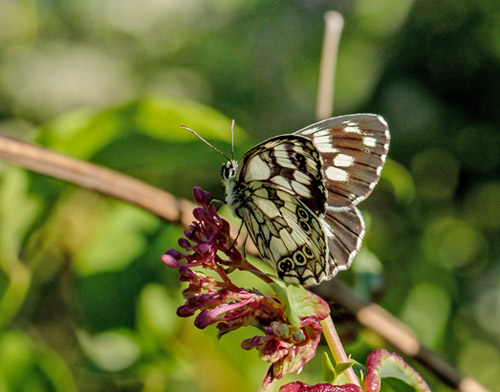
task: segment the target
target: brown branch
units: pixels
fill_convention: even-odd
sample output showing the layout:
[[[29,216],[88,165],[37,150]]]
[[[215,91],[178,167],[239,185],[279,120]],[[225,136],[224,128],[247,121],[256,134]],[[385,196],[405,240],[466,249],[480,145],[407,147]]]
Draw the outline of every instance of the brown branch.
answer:
[[[0,159],[17,164],[32,171],[50,176],[85,188],[94,190],[106,195],[117,198],[143,208],[168,221],[181,223],[186,227],[192,220],[191,212],[193,204],[183,200],[179,200],[172,195],[159,189],[133,178],[101,166],[74,159],[38,146],[32,145],[22,141],[0,135]]]
[[[344,23],[342,15],[334,11],[330,11],[325,14],[325,19],[326,27],[324,37],[319,75],[317,99],[316,116],[317,121],[331,117],[333,111],[334,93],[334,88],[335,72],[340,38]]]

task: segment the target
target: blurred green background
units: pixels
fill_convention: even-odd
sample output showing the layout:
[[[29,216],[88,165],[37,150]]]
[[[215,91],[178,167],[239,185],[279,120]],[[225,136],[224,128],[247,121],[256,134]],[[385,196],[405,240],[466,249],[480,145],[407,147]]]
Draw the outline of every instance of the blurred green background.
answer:
[[[364,247],[350,271],[339,275],[362,295],[370,296],[414,329],[425,344],[494,391],[500,391],[500,261],[500,3],[496,0],[287,0],[73,0],[0,0],[0,132],[117,169],[182,197],[190,198],[193,185],[201,186],[221,199],[224,191],[219,181],[221,158],[178,125],[190,126],[228,153],[230,118],[237,121],[236,156],[264,138],[298,129],[313,122],[325,11],[337,10],[346,17],[336,74],[335,115],[369,111],[385,116],[392,133],[391,155],[375,193],[361,205],[369,228]],[[215,329],[195,330],[190,319],[177,319],[174,309],[182,303],[177,275],[162,264],[159,256],[181,236],[181,228],[124,203],[0,162],[0,391],[257,391],[267,367],[254,353],[241,350],[238,343],[256,330],[237,331],[217,342]],[[384,344],[372,334],[346,323],[343,329],[349,351],[362,363],[370,351]],[[313,360],[299,377],[286,377],[315,383],[321,381],[319,359]],[[421,371],[435,392],[449,390],[427,372]]]

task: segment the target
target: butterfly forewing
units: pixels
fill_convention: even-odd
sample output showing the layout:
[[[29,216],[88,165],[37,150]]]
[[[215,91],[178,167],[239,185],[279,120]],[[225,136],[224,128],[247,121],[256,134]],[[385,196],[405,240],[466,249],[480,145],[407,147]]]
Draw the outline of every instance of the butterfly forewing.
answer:
[[[390,137],[387,124],[382,117],[371,114],[359,114],[332,118],[311,125],[295,133],[304,136],[310,139],[321,154],[325,183],[328,193],[327,201],[329,206],[340,207],[346,207],[357,204],[367,197],[378,182],[388,152]]]
[[[316,147],[305,137],[293,135],[283,135],[268,140],[258,145],[245,154],[239,166],[239,170],[236,176],[238,185],[257,181],[265,181],[276,188],[290,193],[303,202],[316,214],[324,214],[326,207],[326,195],[320,156]]]

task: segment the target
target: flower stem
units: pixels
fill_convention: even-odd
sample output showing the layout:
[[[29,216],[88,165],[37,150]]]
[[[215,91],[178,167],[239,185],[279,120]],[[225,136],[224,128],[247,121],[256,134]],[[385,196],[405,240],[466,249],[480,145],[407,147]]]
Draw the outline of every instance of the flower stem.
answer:
[[[274,281],[261,271],[257,268],[251,264],[247,261],[244,261],[245,269],[247,269],[252,273],[261,279],[265,282],[269,284],[269,283],[273,283]]]
[[[330,316],[325,319],[320,321],[323,331],[326,340],[336,364],[349,362],[349,359],[346,354],[332,320]],[[350,383],[360,386],[360,384],[356,376],[352,367],[344,371],[344,373]]]

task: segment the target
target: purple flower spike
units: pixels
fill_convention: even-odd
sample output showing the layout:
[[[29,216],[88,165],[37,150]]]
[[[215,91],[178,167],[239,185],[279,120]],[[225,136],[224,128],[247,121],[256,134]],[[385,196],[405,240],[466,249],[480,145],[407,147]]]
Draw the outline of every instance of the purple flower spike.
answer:
[[[264,335],[254,336],[242,342],[242,348],[249,350],[254,348],[258,350],[259,356],[271,364],[263,385],[268,385],[273,379],[278,379],[291,372],[300,372],[305,364],[314,356],[321,334],[321,329],[319,321],[329,316],[329,305],[314,294],[305,291],[303,295],[294,294],[296,304],[294,309],[300,309],[293,323],[289,320],[290,310],[284,305],[289,302],[278,296],[267,296],[255,291],[238,287],[231,282],[229,275],[232,270],[237,269],[255,272],[255,268],[246,262],[234,245],[234,240],[230,235],[230,224],[219,216],[211,201],[211,195],[200,188],[195,188],[193,192],[194,199],[201,206],[194,209],[193,215],[196,219],[184,233],[186,238],[180,238],[178,242],[186,254],[170,248],[161,258],[165,264],[172,268],[179,268],[180,280],[188,283],[188,287],[182,292],[186,302],[176,310],[179,317],[188,317],[197,314],[194,322],[196,327],[203,329],[213,324],[217,326],[219,338],[229,332],[245,326],[253,326],[264,332]],[[201,273],[202,269],[214,271],[221,279]]]
[[[212,195],[209,193],[204,191],[199,187],[194,187],[193,190],[193,198],[195,202],[205,207],[209,204],[212,199]]]

